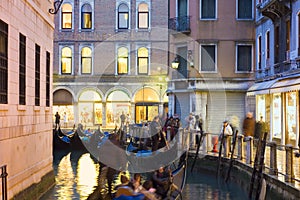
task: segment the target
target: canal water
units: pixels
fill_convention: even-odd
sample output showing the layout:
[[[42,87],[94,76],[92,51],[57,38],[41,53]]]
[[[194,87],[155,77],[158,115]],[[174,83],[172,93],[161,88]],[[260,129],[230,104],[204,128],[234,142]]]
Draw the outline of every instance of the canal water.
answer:
[[[78,152],[56,151],[54,154],[54,158],[53,165],[55,176],[56,185],[41,198],[41,200],[48,200],[95,199],[94,196],[102,196],[97,200],[108,199],[105,196],[108,186],[106,177],[102,177],[101,174],[107,173],[107,168],[102,166],[97,162],[93,160],[89,153],[83,152]],[[193,173],[191,174],[189,169],[186,183],[183,195],[183,200],[220,200],[247,199],[247,196],[238,186],[224,183],[222,180],[217,180],[214,174],[209,174],[201,172]],[[112,185],[114,185],[113,181]]]

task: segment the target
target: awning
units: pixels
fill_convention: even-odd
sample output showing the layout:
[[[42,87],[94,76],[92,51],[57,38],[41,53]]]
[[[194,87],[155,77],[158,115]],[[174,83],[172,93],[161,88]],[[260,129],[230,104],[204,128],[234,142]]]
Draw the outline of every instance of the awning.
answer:
[[[300,77],[295,77],[297,78],[292,78],[280,80],[276,82],[276,83],[271,86],[270,91],[272,93],[281,93],[285,92],[294,91],[300,90]]]
[[[272,80],[268,81],[260,82],[256,83],[249,88],[247,92],[247,96],[263,94],[269,94],[270,92],[270,90],[271,86],[278,80]]]

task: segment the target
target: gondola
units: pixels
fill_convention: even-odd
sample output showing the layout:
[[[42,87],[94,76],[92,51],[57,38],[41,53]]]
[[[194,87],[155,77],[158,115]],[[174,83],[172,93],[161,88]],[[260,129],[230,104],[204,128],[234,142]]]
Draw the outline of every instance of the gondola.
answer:
[[[58,129],[54,129],[53,132],[53,149],[56,150],[69,150],[71,141],[70,137],[69,137],[63,133],[61,129],[59,127]]]
[[[174,161],[168,166],[166,166],[172,170],[172,172],[170,178],[170,183],[169,181],[168,188],[164,196],[162,199],[167,200],[178,200],[182,199],[182,192],[184,188],[187,174],[187,151],[182,154],[180,158]],[[117,200],[122,200],[137,199],[141,200],[145,198],[146,193],[142,192],[138,193],[135,193],[127,186],[122,187],[118,188],[115,194],[117,195],[112,199]],[[151,179],[151,174],[153,174],[153,172],[148,172],[144,175],[150,179]]]

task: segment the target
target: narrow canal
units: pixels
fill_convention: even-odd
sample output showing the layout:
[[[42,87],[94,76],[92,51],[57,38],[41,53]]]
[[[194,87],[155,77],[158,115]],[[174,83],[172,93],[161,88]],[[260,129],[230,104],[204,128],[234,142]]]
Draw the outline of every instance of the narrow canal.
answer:
[[[107,181],[102,180],[101,173],[103,170],[100,165],[91,158],[89,153],[81,152],[71,152],[55,151],[53,165],[55,175],[56,185],[40,199],[43,200],[52,200],[91,199],[93,192],[101,189],[105,190],[107,186]],[[226,184],[221,180],[217,180],[214,174],[201,173],[190,173],[190,169],[189,169],[186,183],[183,195],[183,200],[202,200],[207,199],[218,200],[247,199],[247,195],[236,185]],[[101,199],[107,199],[103,195]]]

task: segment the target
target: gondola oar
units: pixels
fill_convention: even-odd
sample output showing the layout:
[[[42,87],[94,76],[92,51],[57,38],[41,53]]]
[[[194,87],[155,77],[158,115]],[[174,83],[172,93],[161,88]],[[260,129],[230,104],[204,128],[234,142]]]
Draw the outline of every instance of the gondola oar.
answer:
[[[203,136],[203,131],[200,131],[200,138],[198,142],[197,147],[196,153],[191,169],[191,173],[193,170],[194,166],[196,162],[196,160],[198,156],[201,144],[202,144]]]

